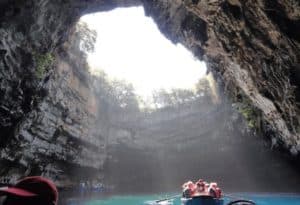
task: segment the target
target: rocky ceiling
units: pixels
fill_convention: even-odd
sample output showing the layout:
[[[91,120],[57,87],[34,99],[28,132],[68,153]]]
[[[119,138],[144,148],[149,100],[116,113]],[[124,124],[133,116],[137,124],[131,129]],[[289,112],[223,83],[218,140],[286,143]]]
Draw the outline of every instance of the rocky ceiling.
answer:
[[[55,53],[72,32],[79,17],[87,13],[110,10],[119,7],[143,5],[147,15],[153,18],[164,35],[175,43],[182,43],[200,59],[205,61],[219,83],[221,89],[227,93],[235,104],[247,106],[244,116],[254,124],[257,130],[263,133],[272,140],[273,144],[279,145],[294,156],[299,156],[300,148],[300,126],[299,122],[300,82],[300,4],[298,0],[143,0],[139,1],[133,0],[59,0],[55,1],[47,0],[0,0],[0,114],[1,146],[4,146],[9,139],[14,137],[19,125],[46,95],[43,86],[49,78],[40,78],[38,69],[40,64],[45,62],[45,56],[50,53]]]

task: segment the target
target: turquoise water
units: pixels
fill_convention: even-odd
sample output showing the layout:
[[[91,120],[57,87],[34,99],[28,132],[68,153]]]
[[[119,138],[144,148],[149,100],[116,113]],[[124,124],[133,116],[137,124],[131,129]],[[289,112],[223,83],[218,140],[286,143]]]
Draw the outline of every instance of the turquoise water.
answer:
[[[166,197],[165,195],[140,195],[136,196],[114,196],[108,197],[104,199],[79,200],[69,200],[68,205],[144,205],[153,200],[162,199]],[[253,201],[258,205],[300,205],[300,195],[292,194],[232,194],[229,196],[233,196],[238,198],[249,199]],[[180,200],[178,197],[173,201],[173,205],[180,205]],[[225,198],[225,202],[229,202],[230,200],[229,198]],[[167,196],[172,196],[171,194]]]

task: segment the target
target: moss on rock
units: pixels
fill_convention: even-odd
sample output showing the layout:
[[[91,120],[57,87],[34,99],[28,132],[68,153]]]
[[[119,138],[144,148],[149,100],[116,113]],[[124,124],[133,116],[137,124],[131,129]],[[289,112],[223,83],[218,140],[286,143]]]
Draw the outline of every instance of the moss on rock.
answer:
[[[35,52],[33,56],[36,63],[36,70],[35,74],[37,78],[42,79],[44,76],[48,68],[53,64],[54,60],[55,59],[53,54],[51,53],[41,54],[37,54]]]

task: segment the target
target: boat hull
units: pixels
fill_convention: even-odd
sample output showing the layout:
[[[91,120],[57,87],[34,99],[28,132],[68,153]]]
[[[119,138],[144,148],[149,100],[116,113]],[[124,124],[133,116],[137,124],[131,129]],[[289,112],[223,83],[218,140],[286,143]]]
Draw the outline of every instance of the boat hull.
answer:
[[[204,196],[197,196],[199,197],[187,198],[181,198],[181,205],[222,205],[224,204],[224,200],[222,199],[218,199],[210,197]]]

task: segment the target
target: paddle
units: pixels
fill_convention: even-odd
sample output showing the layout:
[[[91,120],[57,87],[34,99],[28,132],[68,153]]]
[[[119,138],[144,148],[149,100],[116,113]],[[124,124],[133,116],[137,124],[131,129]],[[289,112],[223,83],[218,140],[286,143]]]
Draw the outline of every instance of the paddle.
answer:
[[[175,195],[170,197],[158,200],[154,201],[157,203],[164,201],[165,201],[176,198],[182,195],[180,195],[179,193],[179,195]]]
[[[223,194],[224,197],[225,195],[225,197],[233,199],[233,201],[230,201],[227,205],[241,204],[242,203],[245,205],[255,205],[255,202],[254,202],[250,200],[242,199],[242,197],[233,196],[228,194]]]

